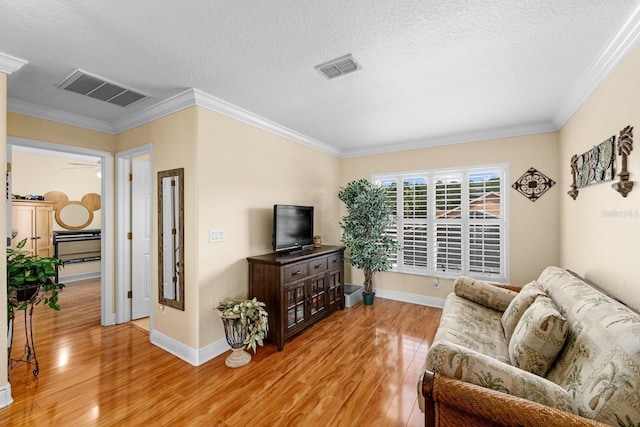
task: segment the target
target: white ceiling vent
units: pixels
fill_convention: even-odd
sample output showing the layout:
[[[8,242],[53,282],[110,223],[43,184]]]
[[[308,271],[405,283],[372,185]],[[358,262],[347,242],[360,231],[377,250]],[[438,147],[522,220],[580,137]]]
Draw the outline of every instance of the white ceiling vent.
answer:
[[[147,97],[146,95],[139,93],[80,70],[77,70],[57,86],[59,88],[123,107],[126,107]]]
[[[331,79],[360,70],[362,67],[357,63],[356,63],[351,54],[349,54],[339,58],[329,61],[314,67],[327,78]]]

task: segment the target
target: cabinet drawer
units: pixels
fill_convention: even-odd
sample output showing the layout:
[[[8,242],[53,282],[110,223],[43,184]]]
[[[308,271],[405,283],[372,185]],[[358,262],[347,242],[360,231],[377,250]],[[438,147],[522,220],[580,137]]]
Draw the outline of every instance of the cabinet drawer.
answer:
[[[328,268],[331,269],[335,268],[342,267],[343,263],[343,255],[341,254],[336,254],[338,255],[333,255],[329,257],[328,258]]]
[[[314,260],[308,262],[308,269],[309,275],[311,275],[322,272],[326,271],[328,267],[328,257],[325,257]]]
[[[303,278],[308,276],[308,263],[304,262],[306,263],[301,263],[285,267],[285,278],[284,276],[285,283],[292,282]]]

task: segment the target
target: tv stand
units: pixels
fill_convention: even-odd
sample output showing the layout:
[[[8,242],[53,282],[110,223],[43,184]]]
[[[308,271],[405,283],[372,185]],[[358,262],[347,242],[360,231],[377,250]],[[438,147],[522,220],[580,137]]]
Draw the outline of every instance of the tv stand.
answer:
[[[276,343],[278,350],[282,350],[286,340],[338,309],[344,309],[344,246],[323,246],[319,248],[303,248],[303,250],[289,253],[273,253],[247,258],[249,262],[249,298],[255,297],[266,304],[266,308],[269,314],[269,330],[267,338]]]

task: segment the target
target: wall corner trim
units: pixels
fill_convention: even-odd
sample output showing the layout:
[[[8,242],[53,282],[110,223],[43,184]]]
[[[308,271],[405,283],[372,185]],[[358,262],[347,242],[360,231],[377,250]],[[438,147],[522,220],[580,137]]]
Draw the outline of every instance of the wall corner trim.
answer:
[[[0,408],[3,408],[8,406],[13,403],[13,400],[11,394],[11,385],[8,381],[5,385],[0,387]]]
[[[228,351],[230,348],[225,339],[221,339],[198,350],[192,348],[180,342],[157,331],[153,330],[150,335],[150,342],[160,348],[177,357],[194,366],[199,366]]]

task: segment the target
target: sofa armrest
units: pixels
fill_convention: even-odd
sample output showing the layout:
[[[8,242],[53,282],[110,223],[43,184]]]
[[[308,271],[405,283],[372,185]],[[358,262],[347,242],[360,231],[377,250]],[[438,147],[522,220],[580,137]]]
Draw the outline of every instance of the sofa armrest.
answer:
[[[437,374],[430,371],[425,371],[422,379],[421,392],[425,400],[425,427],[448,426],[463,426],[467,427],[496,426],[500,427],[521,426],[550,426],[567,427],[571,426],[586,427],[604,427],[604,424],[521,398]]]
[[[426,369],[450,378],[461,380],[465,382],[536,402],[568,413],[579,414],[576,404],[567,391],[556,384],[544,378],[495,359],[478,352],[445,340],[434,342],[427,356]]]

